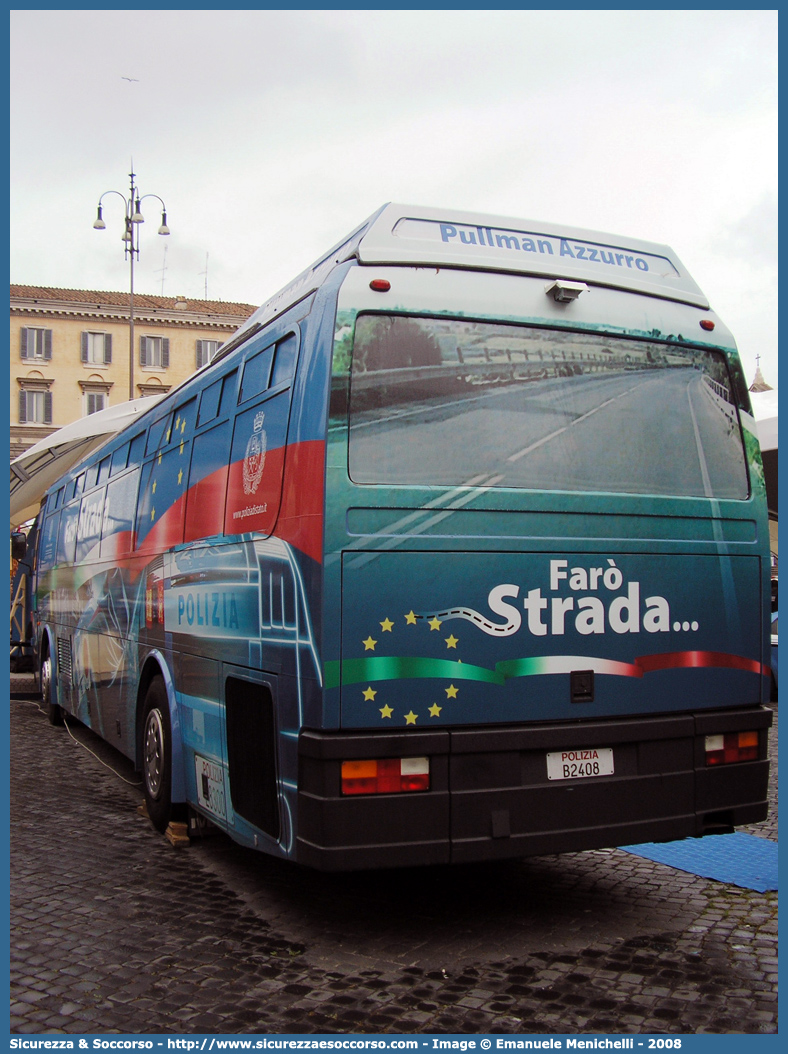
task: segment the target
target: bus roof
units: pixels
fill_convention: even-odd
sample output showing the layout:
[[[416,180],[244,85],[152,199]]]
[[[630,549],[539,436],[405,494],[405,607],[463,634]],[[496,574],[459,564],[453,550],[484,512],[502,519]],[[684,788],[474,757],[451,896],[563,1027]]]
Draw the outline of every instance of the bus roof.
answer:
[[[636,239],[542,222],[443,209],[388,204],[372,218],[358,245],[358,260],[364,264],[392,264],[429,265],[560,277],[635,291],[708,308],[708,301],[670,247]]]
[[[709,302],[671,248],[658,243],[544,222],[421,206],[388,203],[260,307],[239,329],[220,354],[226,354],[246,337],[303,298],[316,291],[334,267],[354,257],[362,264],[428,266],[504,272],[568,279],[633,291],[709,309]]]

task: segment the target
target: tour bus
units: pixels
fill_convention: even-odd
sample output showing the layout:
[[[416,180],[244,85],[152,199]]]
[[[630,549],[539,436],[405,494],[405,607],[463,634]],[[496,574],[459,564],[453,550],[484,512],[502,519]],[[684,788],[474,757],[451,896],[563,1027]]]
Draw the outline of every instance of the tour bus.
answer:
[[[46,709],[55,724],[68,713],[137,763],[151,821],[162,832],[179,817],[211,822],[243,845],[327,871],[477,861],[703,836],[762,820],[767,814],[769,698],[769,539],[763,470],[746,384],[733,339],[671,248],[634,239],[517,219],[388,204],[251,316],[212,361],[50,486],[40,507],[35,568],[36,657]]]

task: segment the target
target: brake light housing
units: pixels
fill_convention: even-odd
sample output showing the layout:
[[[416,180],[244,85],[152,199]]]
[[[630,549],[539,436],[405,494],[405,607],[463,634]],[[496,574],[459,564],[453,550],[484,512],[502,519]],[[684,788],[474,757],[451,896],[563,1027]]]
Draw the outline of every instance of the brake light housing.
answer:
[[[757,731],[744,732],[709,735],[705,737],[706,766],[712,766],[758,759],[759,735]]]
[[[343,795],[387,794],[430,790],[430,772],[429,757],[404,757],[400,758],[368,759],[343,761],[341,765],[341,789]]]

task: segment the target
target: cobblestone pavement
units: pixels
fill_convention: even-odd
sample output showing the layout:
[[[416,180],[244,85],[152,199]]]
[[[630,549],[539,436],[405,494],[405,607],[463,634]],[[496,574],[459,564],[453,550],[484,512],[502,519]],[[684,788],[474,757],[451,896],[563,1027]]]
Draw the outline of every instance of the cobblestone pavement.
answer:
[[[137,779],[128,762],[75,722],[72,735],[99,755],[94,758],[62,728],[51,728],[34,701],[29,679],[11,677],[11,1032],[16,1033],[272,1033],[777,1033],[777,893],[759,894],[684,873],[614,849],[493,864],[326,876],[240,849],[220,834],[175,849],[136,812],[142,793],[101,764],[103,760],[133,784]],[[750,833],[777,838],[775,710],[772,815]]]

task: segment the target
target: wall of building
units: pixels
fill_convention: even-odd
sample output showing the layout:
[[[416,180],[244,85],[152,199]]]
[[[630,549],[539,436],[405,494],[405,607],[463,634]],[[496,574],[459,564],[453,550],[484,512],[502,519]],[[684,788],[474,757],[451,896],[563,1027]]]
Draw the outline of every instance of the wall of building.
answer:
[[[10,423],[12,459],[44,436],[100,407],[114,405],[129,400],[129,294],[12,285],[10,323]],[[165,391],[180,384],[198,368],[198,346],[203,357],[208,349],[198,342],[215,342],[216,347],[227,341],[257,305],[237,304],[135,294],[133,397]],[[146,338],[146,356],[156,354],[155,364],[140,364],[140,338]],[[84,362],[85,352],[93,361]]]

